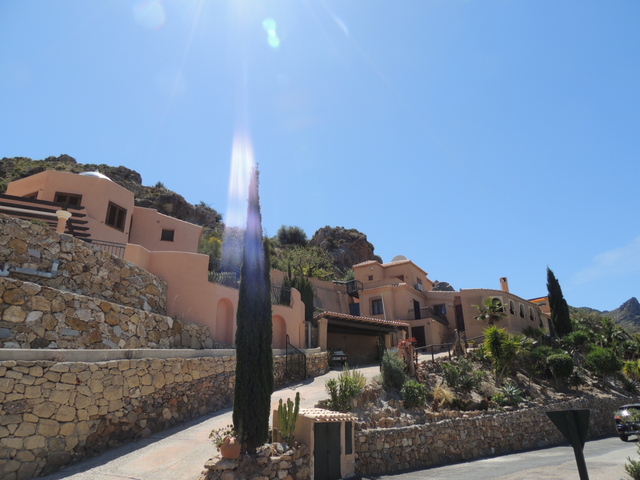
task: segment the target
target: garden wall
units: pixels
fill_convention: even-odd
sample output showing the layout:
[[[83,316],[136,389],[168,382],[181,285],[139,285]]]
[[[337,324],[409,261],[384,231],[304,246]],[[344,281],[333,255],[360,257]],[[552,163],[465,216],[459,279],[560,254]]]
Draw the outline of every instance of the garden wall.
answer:
[[[4,480],[24,479],[50,472],[103,450],[137,439],[231,404],[235,380],[235,355],[188,358],[125,359],[93,362],[62,362],[47,360],[25,361],[0,361],[0,477]],[[318,365],[326,364],[326,353],[309,355],[311,365],[310,374],[326,373]],[[284,357],[275,357],[276,376],[284,376]],[[208,354],[215,355],[216,351],[202,351],[203,355]]]
[[[631,400],[617,397],[600,398],[591,397],[577,399],[541,407],[525,408],[502,413],[468,412],[456,418],[426,424],[392,428],[377,428],[358,431],[355,438],[356,462],[356,473],[360,475],[373,475],[408,469],[413,469],[522,451],[564,443],[565,439],[546,415],[545,411],[573,409],[591,409],[589,438],[597,438],[616,434],[611,414],[620,405]]]
[[[22,220],[0,214],[0,266],[24,268],[50,273],[54,259],[60,261],[56,278],[48,278],[26,274],[10,272],[11,278],[32,282],[55,289],[72,292],[159,314],[166,314],[166,297],[167,287],[165,281],[132,263],[104,251],[86,242],[64,234],[59,234],[46,227]]]
[[[5,277],[0,277],[0,348],[43,348],[88,349],[184,348],[201,349],[215,347],[207,327],[107,301]]]

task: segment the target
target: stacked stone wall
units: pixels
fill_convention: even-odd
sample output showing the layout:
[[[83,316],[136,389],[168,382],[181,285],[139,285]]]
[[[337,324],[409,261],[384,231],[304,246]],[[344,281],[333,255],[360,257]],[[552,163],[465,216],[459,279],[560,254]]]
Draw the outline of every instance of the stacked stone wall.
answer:
[[[230,405],[235,381],[235,357],[228,356],[185,359],[122,360],[91,363],[78,362],[64,363],[45,361],[0,361],[0,476],[3,480],[26,479],[48,472],[106,449],[116,447],[134,439],[143,437],[185,421]]]
[[[239,459],[233,460],[214,457],[205,464],[205,469],[198,480],[309,480],[311,476],[311,450],[304,444],[286,448],[284,444],[276,443],[266,445],[258,450],[257,455],[244,455]]]
[[[566,441],[546,415],[546,411],[574,409],[591,409],[589,437],[596,438],[615,434],[612,412],[622,403],[626,403],[630,399],[587,397],[542,407],[533,407],[495,414],[475,413],[437,422],[403,427],[366,429],[357,432],[355,445],[356,455],[356,473],[360,475],[373,475],[408,469],[412,469],[511,453],[560,444]]]
[[[19,219],[0,214],[0,266],[23,268],[44,272],[50,272],[55,259],[60,261],[56,278],[50,278],[15,272],[9,272],[11,277],[60,290],[72,292],[154,313],[165,314],[167,285],[165,281],[128,261],[124,260],[86,242],[64,234],[59,234],[46,227]]]
[[[235,356],[218,356],[214,357],[154,359],[124,359],[100,362],[20,361],[0,361],[0,477],[4,480],[26,479],[49,472],[109,448],[113,448],[231,404],[235,382]],[[284,357],[276,357],[275,364],[282,365]],[[326,357],[325,352],[308,357]]]
[[[0,348],[42,348],[83,349],[190,348],[195,349],[212,348],[214,344],[207,327],[111,302],[14,279],[0,277]]]

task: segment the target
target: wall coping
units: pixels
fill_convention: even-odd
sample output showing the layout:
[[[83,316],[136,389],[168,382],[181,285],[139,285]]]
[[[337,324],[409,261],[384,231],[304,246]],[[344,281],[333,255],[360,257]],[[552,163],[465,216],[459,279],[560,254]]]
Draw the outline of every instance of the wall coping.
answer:
[[[79,350],[57,349],[24,349],[0,348],[0,361],[40,361],[38,360],[65,362],[97,362],[126,359],[137,359],[156,358],[160,359],[177,358],[196,358],[211,357],[236,356],[236,349],[204,349],[200,350],[186,349],[105,349]],[[320,353],[320,348],[302,350],[305,354],[310,355]],[[274,355],[284,355],[286,350],[273,350]]]

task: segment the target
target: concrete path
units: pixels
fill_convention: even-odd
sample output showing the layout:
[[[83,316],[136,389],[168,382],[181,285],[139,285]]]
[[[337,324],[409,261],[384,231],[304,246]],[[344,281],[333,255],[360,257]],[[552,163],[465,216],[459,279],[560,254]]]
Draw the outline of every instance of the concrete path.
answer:
[[[212,429],[220,428],[232,423],[232,412],[230,408],[216,412],[110,451],[42,478],[50,480],[196,480],[200,474],[206,461],[217,452],[208,436]],[[325,387],[326,381],[339,375],[340,371],[333,370],[326,374],[274,392],[272,396],[272,411],[277,408],[279,399],[295,398],[296,392],[300,392],[300,408],[310,408],[315,406],[319,400],[328,398]],[[379,365],[359,369],[369,380],[379,374]]]

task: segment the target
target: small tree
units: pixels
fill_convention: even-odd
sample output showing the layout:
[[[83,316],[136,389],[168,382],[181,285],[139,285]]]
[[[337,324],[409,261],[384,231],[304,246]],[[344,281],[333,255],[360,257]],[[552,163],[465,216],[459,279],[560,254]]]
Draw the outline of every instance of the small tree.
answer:
[[[244,452],[252,453],[268,440],[271,395],[274,385],[272,342],[272,317],[269,252],[267,245],[263,243],[261,218],[258,189],[258,172],[254,169],[249,188],[249,200],[238,303],[236,341],[236,375],[233,412],[233,424]]]
[[[547,284],[549,304],[551,312],[551,323],[555,333],[558,337],[563,337],[572,332],[572,324],[568,305],[562,294],[562,290],[559,283],[551,269],[547,267]]]
[[[307,236],[303,229],[297,226],[286,226],[282,225],[278,230],[277,235],[277,239],[281,246],[291,245],[306,246],[308,242]]]
[[[474,317],[476,320],[488,322],[488,325],[491,326],[502,318],[507,316],[504,311],[504,307],[499,299],[493,297],[489,297],[485,299],[481,305],[472,305],[478,310],[479,314]]]

